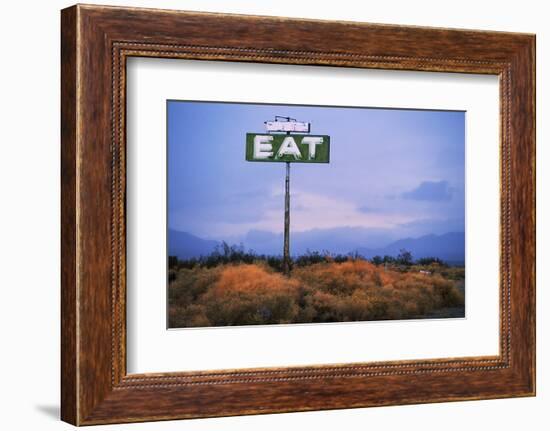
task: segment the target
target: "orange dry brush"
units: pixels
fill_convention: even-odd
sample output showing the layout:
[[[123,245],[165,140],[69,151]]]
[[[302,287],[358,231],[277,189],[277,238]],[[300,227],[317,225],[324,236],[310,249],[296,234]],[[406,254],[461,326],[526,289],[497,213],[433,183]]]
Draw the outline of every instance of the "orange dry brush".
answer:
[[[324,262],[294,269],[290,278],[276,272],[264,263],[220,265],[214,268],[195,267],[191,269],[180,268],[169,287],[169,327],[217,326],[263,324],[341,322],[436,317],[450,317],[464,312],[464,297],[460,290],[461,281],[447,279],[439,274],[427,274],[389,270],[361,259],[351,259],[344,262]]]
[[[212,293],[220,295],[239,292],[244,293],[265,293],[277,291],[283,291],[289,294],[299,286],[297,280],[283,276],[280,273],[268,272],[267,267],[254,264],[243,264],[235,266],[229,266],[225,267],[219,279],[212,288]]]

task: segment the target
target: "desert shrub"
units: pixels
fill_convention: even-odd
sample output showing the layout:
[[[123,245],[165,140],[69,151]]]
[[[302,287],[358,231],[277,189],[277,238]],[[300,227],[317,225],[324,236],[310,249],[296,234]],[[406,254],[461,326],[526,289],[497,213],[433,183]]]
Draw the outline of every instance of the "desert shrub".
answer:
[[[413,261],[413,257],[411,252],[405,249],[400,249],[400,251],[395,260],[395,262],[399,265],[409,266],[412,265]]]
[[[462,282],[448,279],[442,272],[420,273],[417,266],[411,266],[406,272],[375,265],[365,259],[348,257],[343,261],[336,261],[335,257],[315,255],[305,264],[295,266],[290,277],[286,277],[275,268],[279,262],[266,259],[255,259],[253,263],[231,262],[210,267],[201,265],[190,268],[179,266],[171,271],[169,289],[169,323],[171,327],[244,325],[257,324],[338,322],[371,320],[403,319],[422,317],[438,309],[464,306],[464,297],[456,286]],[[460,277],[460,273],[457,269],[455,276]]]
[[[448,266],[444,261],[436,257],[423,257],[425,258],[420,258],[415,261],[416,265],[425,266],[436,265],[444,267]]]
[[[220,245],[217,245],[212,253],[204,258],[200,259],[200,264],[208,268],[231,263],[252,263],[256,259],[256,255],[252,250],[246,251],[245,250],[243,245],[230,245],[223,241]]]
[[[172,269],[173,268],[177,269],[179,262],[179,260],[177,256],[169,256],[168,259],[168,267]]]
[[[283,258],[280,256],[260,256],[257,258],[257,262],[261,262],[265,261],[268,266],[273,269],[279,272],[283,272]]]
[[[209,269],[203,268],[195,268],[191,269],[183,268],[178,271],[177,276],[174,281],[169,284],[169,297],[170,303],[172,300],[182,304],[190,304],[194,302],[209,289],[218,278],[222,267]]]
[[[299,267],[307,266],[318,263],[325,262],[327,261],[327,254],[321,254],[320,252],[307,250],[305,254],[298,257],[294,260],[295,265]]]
[[[443,268],[439,271],[442,276],[448,279],[453,280],[464,280],[465,278],[465,268],[463,267],[446,267],[448,268]]]
[[[381,256],[377,255],[370,260],[374,265],[380,265],[384,262]]]
[[[178,272],[176,269],[174,269],[170,268],[168,271],[168,279],[169,283],[171,283],[176,280]]]
[[[445,279],[441,275],[433,276],[434,289],[441,301],[441,307],[455,307],[463,304],[464,300],[463,296],[454,285],[453,282]]]
[[[341,263],[326,263],[316,264],[303,268],[298,269],[293,272],[293,276],[302,282],[328,293],[337,294],[350,294],[357,289],[365,285],[365,282],[371,280],[373,271],[376,271],[376,267],[365,260],[348,260]]]
[[[212,326],[212,322],[207,318],[204,305],[195,304],[190,304],[186,306],[169,305],[169,327],[201,327]]]
[[[207,318],[215,325],[235,325],[281,323],[291,323],[298,312],[297,300],[299,291],[297,282],[278,273],[273,272],[260,265],[239,265],[225,267],[222,271],[219,278],[207,293],[202,296],[201,303],[205,305]]]
[[[372,305],[372,297],[362,289],[357,289],[352,294],[340,298],[338,305],[339,317],[339,321],[357,321],[372,320],[373,316],[371,307]]]

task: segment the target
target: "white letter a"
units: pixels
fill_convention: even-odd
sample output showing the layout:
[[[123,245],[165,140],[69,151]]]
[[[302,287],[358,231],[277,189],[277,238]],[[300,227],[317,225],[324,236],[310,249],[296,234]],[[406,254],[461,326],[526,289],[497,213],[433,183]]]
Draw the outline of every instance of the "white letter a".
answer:
[[[301,159],[301,153],[293,138],[289,136],[284,139],[281,145],[277,154],[277,157],[280,158],[285,155],[293,155],[295,159]]]

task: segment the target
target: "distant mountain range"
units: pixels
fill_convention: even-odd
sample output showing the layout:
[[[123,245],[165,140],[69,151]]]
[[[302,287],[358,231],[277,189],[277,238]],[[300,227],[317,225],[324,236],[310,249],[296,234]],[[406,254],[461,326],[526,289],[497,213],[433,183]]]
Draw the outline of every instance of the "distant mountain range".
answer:
[[[407,238],[394,241],[387,241],[387,234],[360,228],[338,228],[336,229],[316,229],[304,232],[298,232],[291,235],[291,246],[292,254],[300,255],[310,251],[328,252],[343,254],[355,252],[369,259],[377,255],[397,256],[402,248],[411,252],[414,259],[425,257],[437,257],[447,262],[461,264],[465,259],[465,232],[451,232],[440,235],[431,234],[415,238]],[[177,256],[181,259],[209,255],[221,241],[206,240],[185,232],[174,230],[169,230],[168,237],[168,247],[169,255]],[[283,235],[264,231],[250,231],[244,238],[242,243],[246,250],[250,249],[260,254],[281,255],[282,251]],[[241,241],[228,241],[232,243],[240,243]]]
[[[176,256],[181,259],[188,259],[194,257],[205,256],[210,254],[220,242],[211,240],[205,240],[188,233],[170,229],[168,232],[168,250],[170,256]]]
[[[341,228],[321,229],[315,229],[299,232],[291,232],[291,250],[292,254],[300,255],[305,253],[309,250],[322,252],[326,250],[332,253],[341,254],[346,254],[361,247],[377,248],[388,244],[394,240],[399,239],[391,236],[391,233],[381,229],[369,229],[358,227],[339,227]],[[282,254],[283,235],[264,231],[253,230],[248,232],[242,240],[243,244],[248,248],[252,249],[261,254]]]
[[[382,256],[386,255],[391,256],[396,256],[403,249],[410,251],[415,259],[426,257],[437,257],[445,261],[455,263],[463,263],[465,259],[465,236],[464,232],[451,232],[441,235],[427,235],[417,238],[408,238],[395,241],[384,247],[371,249],[361,247],[356,250],[359,254],[369,259],[377,255]]]

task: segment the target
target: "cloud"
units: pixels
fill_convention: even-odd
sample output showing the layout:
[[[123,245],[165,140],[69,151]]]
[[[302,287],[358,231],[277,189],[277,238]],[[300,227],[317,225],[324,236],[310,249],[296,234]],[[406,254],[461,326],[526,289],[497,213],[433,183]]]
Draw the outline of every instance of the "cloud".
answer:
[[[405,199],[423,201],[431,201],[433,202],[450,201],[453,195],[453,189],[448,182],[449,181],[424,181],[416,188],[407,192],[402,193],[402,197]]]
[[[367,206],[360,206],[356,208],[358,209],[357,210],[362,213],[371,213],[381,211],[377,208],[375,208]]]
[[[325,229],[338,228],[344,226],[350,227],[379,228],[389,229],[399,224],[408,222],[414,219],[410,214],[398,213],[390,213],[380,210],[367,213],[358,209],[356,203],[342,196],[338,196],[316,193],[297,188],[291,195],[291,227],[294,232],[316,229]],[[280,231],[282,227],[282,207],[274,210],[266,211],[263,216],[263,220],[250,228],[274,231]],[[283,201],[282,195],[279,200]]]
[[[429,218],[419,219],[409,222],[401,224],[396,230],[399,231],[401,236],[405,235],[410,236],[419,236],[429,234],[438,234],[438,235],[450,232],[465,232],[465,217],[451,217],[449,218]]]
[[[244,236],[250,231],[266,231],[278,234],[283,231],[284,223],[284,196],[277,186],[263,201],[259,200],[252,205],[248,203],[241,205],[240,212],[232,205],[229,214],[227,205],[219,209],[216,216],[215,211],[198,216],[194,213],[186,215],[184,210],[177,214],[170,214],[172,228],[182,230],[189,231],[202,238],[214,239]],[[388,213],[382,210],[366,213],[358,210],[356,203],[345,198],[315,193],[297,188],[291,192],[291,232],[295,233],[315,229],[329,229],[345,227],[357,227],[373,229],[390,229],[405,223],[413,221],[416,217],[403,213]],[[238,213],[251,212],[239,220]],[[210,217],[207,224],[206,217]]]

